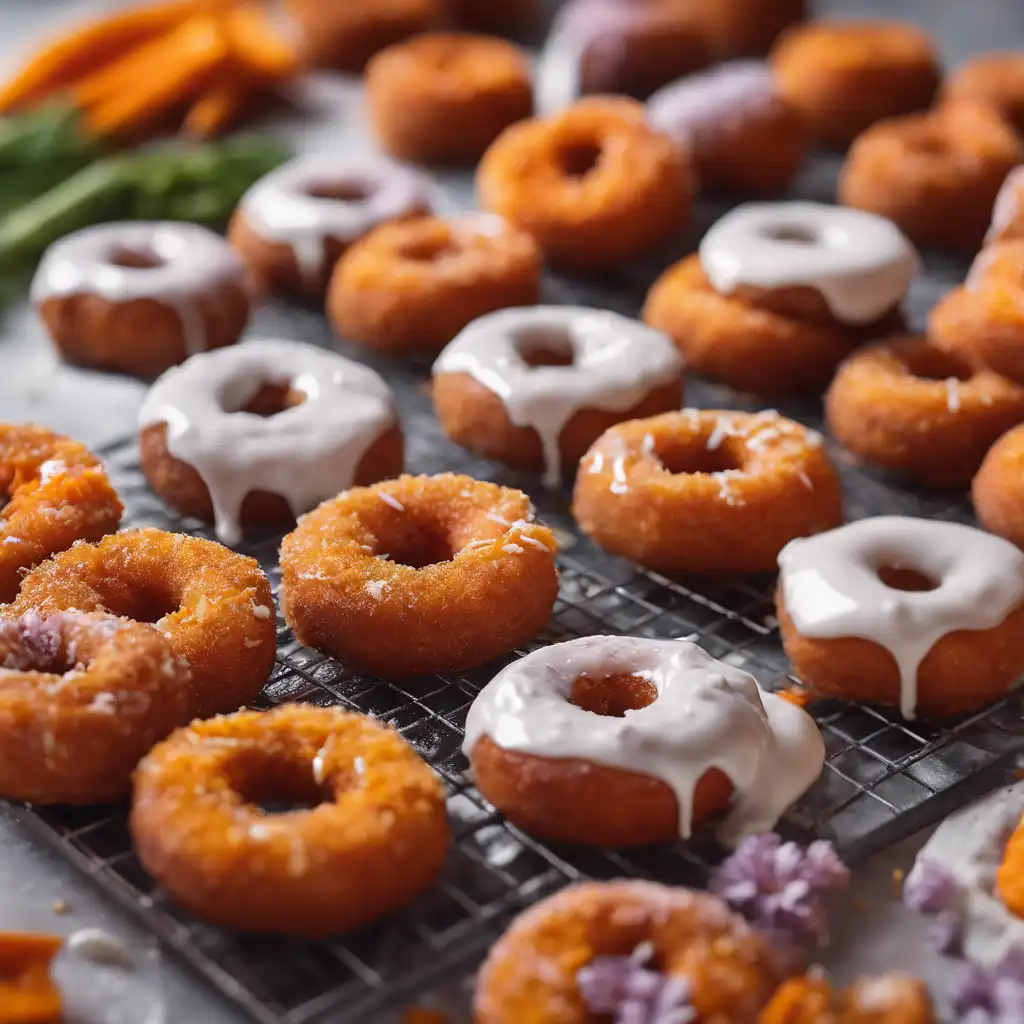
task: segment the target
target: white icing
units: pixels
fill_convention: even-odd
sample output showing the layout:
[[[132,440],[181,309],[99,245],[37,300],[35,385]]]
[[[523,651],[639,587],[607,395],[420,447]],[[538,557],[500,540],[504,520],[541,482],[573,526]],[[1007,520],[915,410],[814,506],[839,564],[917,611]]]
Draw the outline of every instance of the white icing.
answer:
[[[503,310],[480,317],[464,329],[441,353],[434,365],[433,374],[467,373],[502,400],[514,425],[533,428],[541,439],[545,463],[544,483],[556,487],[561,481],[560,433],[574,414],[586,407],[621,413],[640,403],[654,388],[678,380],[684,364],[669,337],[643,324],[611,312],[580,307],[538,306]],[[573,365],[531,367],[523,357],[532,347],[572,352]]]
[[[148,299],[172,308],[180,319],[186,352],[191,355],[207,349],[207,337],[199,300],[213,288],[226,285],[244,286],[244,268],[239,258],[221,237],[195,224],[168,222],[122,222],[97,225],[71,234],[52,245],[43,256],[31,286],[31,298],[36,305],[53,298],[92,293],[116,304]],[[153,267],[125,267],[114,262],[122,252],[155,257],[161,264]]]
[[[281,495],[297,516],[352,485],[356,469],[368,448],[396,421],[390,389],[374,371],[337,354],[298,342],[261,340],[200,355],[168,371],[151,387],[139,416],[140,429],[167,423],[167,447],[173,456],[195,468],[210,491],[217,535],[227,545],[241,541],[240,512],[245,495],[257,489]],[[267,384],[287,385],[306,397],[302,403],[268,418],[241,411]]]
[[[911,242],[890,220],[864,211],[809,202],[751,203],[739,206],[717,222],[703,238],[699,251],[701,264],[715,290],[727,296],[743,285],[769,289],[808,287],[820,293],[833,316],[846,325],[864,325],[876,321],[900,303],[920,269],[920,259]],[[777,237],[788,232],[807,237],[800,241]]]
[[[319,154],[299,157],[266,175],[247,192],[239,205],[246,223],[253,232],[268,242],[290,246],[305,280],[315,280],[323,271],[325,241],[331,239],[348,246],[380,224],[432,207],[432,187],[426,176],[380,156],[346,156]],[[314,196],[313,190],[344,187],[365,193],[361,198],[347,200]]]
[[[1024,599],[1024,552],[1003,539],[962,524],[887,515],[858,521],[816,536],[792,541],[779,553],[780,582],[787,611],[800,635],[823,639],[854,637],[871,641],[891,652],[900,673],[900,711],[908,719],[914,717],[917,700],[917,675],[920,664],[937,641],[953,631],[990,629],[1000,624]],[[877,570],[888,567],[916,571],[938,584],[933,590],[919,592],[899,591],[883,584]]]
[[[716,660],[690,642],[597,635],[543,648],[504,669],[480,692],[468,715],[463,750],[469,756],[480,737],[486,735],[500,747],[547,758],[577,758],[662,779],[678,799],[680,837],[691,835],[693,794],[699,781],[712,767],[721,770],[731,781],[736,793],[720,832],[728,841],[772,828],[784,812],[819,776],[824,760],[824,743],[812,719],[800,708],[776,696],[760,691],[752,675]],[[597,715],[568,702],[575,680],[583,676],[599,678],[622,674],[639,675],[657,689],[656,701],[621,718]]]
[[[986,243],[990,243],[1021,214],[1021,198],[1024,193],[1024,164],[1014,169],[1007,175],[994,203],[990,228],[986,237]]]
[[[125,944],[118,938],[99,928],[83,928],[70,935],[65,943],[68,949],[93,963],[103,966],[126,968],[132,966],[133,960]]]

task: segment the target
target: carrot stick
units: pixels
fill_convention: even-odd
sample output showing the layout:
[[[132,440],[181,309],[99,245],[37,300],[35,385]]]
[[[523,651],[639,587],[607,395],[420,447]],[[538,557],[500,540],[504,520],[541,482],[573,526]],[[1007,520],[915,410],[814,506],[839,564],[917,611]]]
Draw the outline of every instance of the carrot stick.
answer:
[[[234,121],[250,99],[252,91],[248,83],[239,80],[235,81],[223,79],[209,87],[190,108],[184,124],[185,133],[198,138],[208,138],[216,135]]]

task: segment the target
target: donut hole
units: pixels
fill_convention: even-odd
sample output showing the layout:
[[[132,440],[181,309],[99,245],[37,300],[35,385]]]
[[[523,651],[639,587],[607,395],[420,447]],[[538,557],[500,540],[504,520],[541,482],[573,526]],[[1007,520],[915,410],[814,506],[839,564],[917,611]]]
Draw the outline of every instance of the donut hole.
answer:
[[[921,380],[946,381],[953,379],[963,382],[969,381],[974,375],[973,369],[954,355],[927,344],[922,344],[899,353],[898,357],[911,375]]]
[[[317,199],[347,203],[359,203],[367,201],[375,191],[365,183],[350,181],[337,181],[315,183],[306,190],[306,195],[312,198]]]
[[[938,581],[919,571],[895,566],[884,565],[875,570],[883,584],[891,589],[906,592],[925,592],[937,589],[941,585]]]
[[[818,230],[804,225],[792,224],[779,224],[765,227],[761,231],[761,235],[769,241],[795,245],[818,245],[822,243],[822,235]]]
[[[378,516],[372,530],[376,536],[376,553],[379,558],[415,569],[420,569],[451,561],[456,551],[449,530],[427,518],[418,518],[414,512],[407,510],[401,512],[386,505],[382,500],[389,514]]]
[[[516,333],[514,340],[515,347],[523,361],[532,368],[551,366],[572,366],[576,360],[570,333],[566,328],[537,326],[522,329]]]
[[[276,383],[268,383],[261,386],[255,395],[247,401],[231,401],[229,396],[221,400],[221,407],[228,413],[244,412],[266,418],[270,418],[305,402],[305,395],[286,384]]]
[[[432,263],[459,254],[459,249],[450,238],[434,237],[415,239],[411,240],[401,248],[399,254],[401,258],[411,262],[424,263]]]
[[[156,269],[166,265],[166,261],[151,249],[142,247],[116,246],[107,254],[107,261],[110,265],[123,268],[144,270],[149,269]]]
[[[652,453],[665,471],[674,475],[681,474],[708,474],[742,470],[743,466],[737,455],[727,442],[708,449],[707,443],[681,443],[666,439],[656,445]]]
[[[278,815],[310,810],[334,799],[330,788],[315,778],[313,762],[296,758],[277,756],[257,749],[242,754],[232,762],[227,771],[229,782],[245,803],[268,815]]]
[[[624,717],[627,711],[641,709],[655,702],[658,695],[656,687],[647,679],[633,674],[617,674],[604,677],[581,676],[574,680],[568,702],[586,711],[605,717]]]
[[[602,151],[600,146],[592,142],[584,141],[569,141],[559,146],[556,152],[556,161],[561,172],[565,177],[574,178],[580,178],[584,177],[595,169],[600,159]]]
[[[103,595],[105,608],[112,614],[129,618],[137,622],[153,624],[178,611],[180,607],[179,596],[159,581],[153,581],[146,585],[133,585],[130,592],[117,590]]]

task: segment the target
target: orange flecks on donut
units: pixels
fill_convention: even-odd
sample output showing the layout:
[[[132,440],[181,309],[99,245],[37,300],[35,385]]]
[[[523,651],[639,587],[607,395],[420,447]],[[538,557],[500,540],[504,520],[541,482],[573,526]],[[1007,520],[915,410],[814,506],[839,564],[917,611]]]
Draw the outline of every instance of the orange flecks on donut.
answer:
[[[51,963],[61,948],[62,940],[56,936],[32,934],[7,933],[0,935],[0,1020],[5,1024],[59,1024],[62,1011],[62,1001],[59,989],[50,974]]]

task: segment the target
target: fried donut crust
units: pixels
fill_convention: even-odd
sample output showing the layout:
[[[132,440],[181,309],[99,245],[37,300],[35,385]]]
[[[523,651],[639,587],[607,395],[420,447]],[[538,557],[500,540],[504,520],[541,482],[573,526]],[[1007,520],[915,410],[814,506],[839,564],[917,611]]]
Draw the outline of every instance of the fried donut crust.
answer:
[[[52,962],[62,947],[62,941],[58,936],[22,933],[0,933],[0,1019],[11,1024],[58,1024],[62,1017],[62,1000],[60,990],[51,975]]]
[[[920,980],[900,973],[860,978],[851,988],[841,993],[835,993],[824,978],[807,975],[787,980],[777,990],[757,1020],[757,1024],[935,1024],[936,1019],[927,990]]]
[[[184,720],[239,708],[259,695],[273,667],[276,650],[275,618],[269,582],[256,561],[211,541],[150,528],[127,530],[111,535],[96,544],[79,543],[29,572],[9,613],[20,614],[33,608],[101,611],[141,621],[150,621],[170,640],[174,653],[188,664],[192,680]]]
[[[762,56],[767,54],[778,37],[788,27],[804,21],[808,15],[808,0],[717,0],[697,5],[696,15],[700,20],[712,51],[717,59],[751,56]]]
[[[1002,860],[996,872],[996,886],[998,894],[1008,909],[1019,917],[1024,918],[1024,818],[1009,839],[1005,848]]]
[[[1024,427],[1017,427],[1007,433],[990,449],[972,483],[972,499],[978,519],[985,528],[1024,549]]]
[[[629,955],[640,945],[650,942],[659,971],[688,980],[691,1002],[700,1020],[712,1024],[756,1024],[758,1010],[768,999],[779,979],[776,957],[765,941],[712,895],[643,881],[622,880],[602,883],[580,883],[569,887],[522,912],[492,949],[478,976],[474,1005],[476,1024],[583,1024],[593,1019],[577,984],[577,971],[599,955]]]
[[[973,371],[964,361],[933,346],[926,337],[908,336],[891,339],[854,354],[840,367],[825,399],[826,420],[831,434],[850,452],[873,464],[904,473],[922,486],[949,487],[969,483],[993,443],[1007,430],[1024,420],[1024,389],[989,370]]]
[[[981,103],[994,109],[1020,132],[1024,134],[1024,55],[1017,51],[983,53],[967,61],[947,77],[943,85],[942,98],[943,103],[955,103],[965,101]]]
[[[239,931],[292,934],[313,938],[355,930],[405,906],[437,877],[443,865],[448,838],[443,786],[419,755],[396,733],[362,715],[310,705],[286,705],[267,712],[244,711],[190,724],[153,749],[137,769],[129,827],[140,861],[179,904],[206,921]],[[269,797],[317,804],[311,808],[266,814],[258,802]]]
[[[485,154],[476,174],[479,203],[533,236],[550,261],[568,268],[591,270],[617,266],[656,250],[689,224],[694,186],[692,167],[667,136],[648,126],[644,105],[624,98],[593,97],[582,100],[552,117],[530,119],[507,128]]]
[[[62,612],[45,609],[0,619],[0,757],[0,795],[37,804],[93,804],[117,800],[129,792],[131,774],[141,757],[180,723],[185,713],[190,674],[185,663],[174,655],[170,643],[153,627],[100,613]]]
[[[820,436],[772,411],[755,414],[690,409],[614,426],[597,441],[581,463],[573,499],[573,513],[581,529],[603,549],[661,573],[725,576],[774,570],[779,551],[792,539],[824,531],[842,523],[842,494],[839,480],[823,449]]]
[[[471,668],[514,649],[537,634],[549,619],[558,588],[554,537],[548,529],[533,522],[531,501],[522,492],[452,474],[406,476],[371,487],[351,489],[310,512],[281,545],[282,612],[300,642],[325,651],[352,668],[386,678],[415,677]]]
[[[23,572],[79,540],[96,540],[116,529],[123,513],[123,507],[99,460],[82,444],[38,426],[0,423],[0,494],[8,495],[0,523],[0,602],[13,600],[18,591]]]

